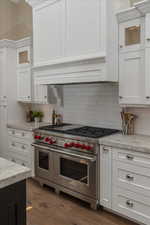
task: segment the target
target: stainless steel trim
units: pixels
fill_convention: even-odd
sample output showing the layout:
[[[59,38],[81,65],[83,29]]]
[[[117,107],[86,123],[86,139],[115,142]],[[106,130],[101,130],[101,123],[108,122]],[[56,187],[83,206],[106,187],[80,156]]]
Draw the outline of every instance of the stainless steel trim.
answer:
[[[96,157],[92,157],[86,156],[80,153],[81,154],[76,154],[74,153],[61,150],[60,150],[53,148],[49,147],[51,148],[38,144],[32,144],[32,146],[44,149],[46,150],[55,152],[71,156],[76,157],[82,159],[89,160],[87,161],[95,162],[96,161]]]

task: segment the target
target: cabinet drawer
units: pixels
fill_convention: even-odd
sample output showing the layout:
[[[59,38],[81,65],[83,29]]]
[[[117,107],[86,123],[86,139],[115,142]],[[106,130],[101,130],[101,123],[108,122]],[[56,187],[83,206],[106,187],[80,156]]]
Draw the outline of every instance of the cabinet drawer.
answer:
[[[150,203],[149,198],[143,196],[135,193],[135,192],[126,191],[126,190],[118,188],[117,190],[116,188],[115,194],[113,198],[113,209],[119,213],[135,220],[142,223],[149,225],[150,223]]]
[[[14,150],[12,151],[17,151],[19,155],[19,153],[25,153],[30,151],[31,149],[31,145],[29,144],[20,142],[20,140],[13,139],[9,139],[9,149]]]
[[[147,167],[145,168],[150,168],[150,154],[143,154],[138,152],[122,150],[120,149],[114,149],[113,154],[113,160],[115,160],[126,163],[131,164],[136,166]]]
[[[8,133],[10,136],[26,139],[32,139],[33,135],[32,136],[32,132],[25,131],[13,129],[8,129]]]
[[[126,189],[146,196],[150,196],[150,168],[140,167],[115,161],[113,169],[114,178],[113,181],[114,185],[118,186]]]

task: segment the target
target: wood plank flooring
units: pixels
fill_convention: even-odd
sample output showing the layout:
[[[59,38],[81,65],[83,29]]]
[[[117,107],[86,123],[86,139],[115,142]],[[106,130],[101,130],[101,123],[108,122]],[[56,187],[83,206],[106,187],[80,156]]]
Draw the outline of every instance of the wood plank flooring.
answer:
[[[28,225],[134,225],[136,224],[129,221],[107,212],[99,210],[98,212],[91,210],[87,204],[81,201],[67,195],[66,194],[56,195],[54,191],[47,187],[42,188],[37,182],[33,180],[29,180],[27,185],[28,193],[28,201],[32,204],[32,209],[28,211],[27,215]]]

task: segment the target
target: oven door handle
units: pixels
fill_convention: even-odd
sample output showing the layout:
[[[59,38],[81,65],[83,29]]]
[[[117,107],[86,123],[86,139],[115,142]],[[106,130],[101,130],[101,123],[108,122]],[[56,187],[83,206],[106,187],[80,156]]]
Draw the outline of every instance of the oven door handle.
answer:
[[[76,154],[64,151],[63,151],[56,149],[47,147],[42,145],[36,144],[32,144],[32,146],[40,148],[46,150],[58,153],[64,154],[70,156],[71,156],[82,159],[87,160],[93,162],[97,161],[96,160],[96,157],[91,157],[83,155]]]

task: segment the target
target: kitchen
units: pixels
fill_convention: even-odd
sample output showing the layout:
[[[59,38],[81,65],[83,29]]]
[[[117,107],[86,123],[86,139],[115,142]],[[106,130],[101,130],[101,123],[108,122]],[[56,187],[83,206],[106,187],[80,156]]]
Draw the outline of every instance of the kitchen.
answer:
[[[3,0],[0,4],[1,19],[0,38],[0,97],[0,122],[1,126],[0,137],[1,142],[0,156],[8,161],[2,162],[3,172],[0,184],[1,190],[7,194],[13,185],[19,197],[12,200],[16,204],[8,203],[4,211],[7,222],[1,212],[2,224],[25,225],[59,225],[84,224],[88,225],[101,224],[123,225],[128,224],[150,224],[150,175],[150,142],[149,129],[150,112],[149,107],[150,93],[149,70],[149,42],[150,0],[141,1],[117,0],[111,2],[107,0],[50,0]],[[6,171],[6,164],[9,168],[14,166],[16,170],[11,169],[15,174]],[[18,211],[22,210],[22,218],[18,216]],[[22,205],[17,203],[23,198]],[[7,218],[7,209],[10,214]],[[27,210],[27,223],[25,212]],[[19,178],[12,180],[14,176]]]

